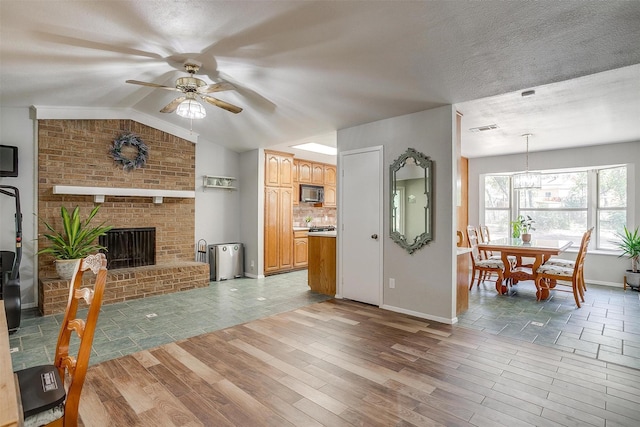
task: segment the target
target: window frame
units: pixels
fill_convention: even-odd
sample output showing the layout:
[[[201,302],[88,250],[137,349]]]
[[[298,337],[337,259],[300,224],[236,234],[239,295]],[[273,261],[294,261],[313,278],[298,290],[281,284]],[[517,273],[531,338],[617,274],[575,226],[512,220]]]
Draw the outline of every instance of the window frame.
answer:
[[[585,208],[564,208],[560,209],[546,208],[521,208],[518,190],[514,189],[512,175],[515,173],[486,173],[480,175],[479,219],[481,224],[485,223],[486,211],[509,211],[510,221],[514,221],[522,210],[529,211],[570,212],[586,212],[587,220],[587,228],[594,227],[594,234],[590,245],[600,252],[613,254],[620,251],[606,247],[602,247],[600,224],[600,212],[606,212],[625,211],[626,223],[627,228],[633,228],[633,203],[632,172],[632,164],[615,164],[584,168],[573,168],[541,171],[542,175],[582,172],[586,172],[587,176],[586,191],[587,202]],[[626,199],[624,207],[600,207],[600,190],[599,171],[625,167],[626,175]],[[510,199],[508,208],[501,208],[487,207],[485,198],[486,184],[486,178],[493,176],[508,177],[510,189]],[[573,242],[572,248],[578,248],[579,242]]]

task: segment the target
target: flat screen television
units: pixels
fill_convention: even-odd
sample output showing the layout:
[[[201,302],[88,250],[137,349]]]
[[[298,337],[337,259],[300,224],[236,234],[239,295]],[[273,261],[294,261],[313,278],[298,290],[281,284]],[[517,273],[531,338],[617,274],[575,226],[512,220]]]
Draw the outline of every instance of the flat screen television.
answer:
[[[18,177],[18,147],[12,146],[0,145],[0,177]]]

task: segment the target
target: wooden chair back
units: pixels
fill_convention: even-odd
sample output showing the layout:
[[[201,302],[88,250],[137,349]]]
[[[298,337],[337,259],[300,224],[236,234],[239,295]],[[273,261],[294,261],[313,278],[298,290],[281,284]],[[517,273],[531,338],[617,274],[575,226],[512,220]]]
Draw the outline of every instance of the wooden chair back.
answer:
[[[468,224],[467,229],[467,241],[471,250],[472,257],[472,261],[475,265],[475,262],[481,260],[481,255],[477,245],[478,245],[478,232],[476,227]]]
[[[81,259],[71,280],[68,303],[59,334],[55,354],[54,363],[67,389],[63,426],[76,426],[78,422],[78,410],[81,392],[84,382],[89,362],[96,325],[102,303],[107,274],[107,262],[106,257],[102,252]],[[83,277],[86,270],[90,270],[96,275],[93,289],[86,287],[82,288]],[[78,352],[75,356],[69,354],[69,344],[74,331],[80,340]],[[85,319],[76,317],[80,299],[90,306]]]

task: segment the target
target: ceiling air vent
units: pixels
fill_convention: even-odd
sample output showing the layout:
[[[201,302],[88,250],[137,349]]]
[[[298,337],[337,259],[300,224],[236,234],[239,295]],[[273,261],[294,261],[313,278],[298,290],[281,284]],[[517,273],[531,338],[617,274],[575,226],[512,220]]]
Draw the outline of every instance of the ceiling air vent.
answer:
[[[469,129],[472,132],[480,132],[493,130],[498,129],[498,125],[494,124],[490,124],[492,125],[487,125]]]

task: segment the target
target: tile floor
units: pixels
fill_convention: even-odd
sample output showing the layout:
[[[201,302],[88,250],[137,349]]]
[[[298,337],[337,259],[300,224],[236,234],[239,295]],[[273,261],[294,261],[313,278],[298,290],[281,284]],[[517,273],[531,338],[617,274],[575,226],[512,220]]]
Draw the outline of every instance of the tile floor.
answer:
[[[640,369],[640,293],[633,290],[587,284],[584,302],[579,310],[576,306],[572,293],[552,291],[549,299],[542,302],[536,302],[534,281],[522,282],[511,288],[509,295],[500,296],[496,291],[494,283],[487,281],[471,290],[469,296],[469,310],[459,317],[459,325],[517,339],[572,352],[600,360]]]
[[[470,308],[458,318],[460,326],[551,347],[626,366],[640,369],[640,293],[630,290],[590,285],[585,296],[586,302],[580,309],[576,308],[571,293],[553,292],[551,298],[544,302],[536,302],[533,282],[523,282],[512,288],[509,295],[501,296],[496,293],[493,283],[487,282],[470,290]],[[330,297],[309,291],[307,284],[307,272],[304,270],[257,280],[245,278],[211,283],[210,287],[122,303],[103,306],[94,343],[94,353],[90,359],[93,364],[170,342],[304,306],[329,299]],[[39,317],[34,310],[24,310],[20,330],[10,336],[10,346],[20,350],[12,354],[13,370],[51,362],[62,315]],[[155,318],[146,316],[155,313]]]
[[[90,363],[94,364],[156,346],[294,309],[326,300],[331,297],[309,291],[307,284],[307,270],[271,276],[264,279],[253,279],[245,278],[211,283],[209,287],[103,306],[99,319]],[[13,369],[17,370],[39,364],[51,363],[63,314],[39,317],[36,309],[23,310],[20,329],[10,336],[10,347],[19,349],[12,354]]]

